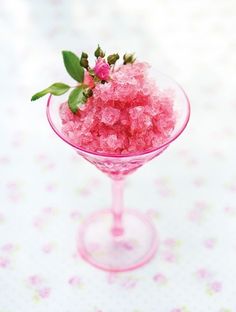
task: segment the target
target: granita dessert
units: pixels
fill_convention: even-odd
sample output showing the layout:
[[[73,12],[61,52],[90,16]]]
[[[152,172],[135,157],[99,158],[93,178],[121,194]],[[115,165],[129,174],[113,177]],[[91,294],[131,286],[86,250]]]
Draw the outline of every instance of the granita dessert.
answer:
[[[158,246],[157,232],[148,215],[137,210],[124,209],[123,198],[123,185],[125,176],[133,172],[145,163],[161,153],[167,146],[179,136],[187,124],[189,117],[190,109],[188,100],[181,88],[159,72],[153,77],[151,66],[145,62],[136,60],[134,54],[125,54],[121,59],[117,53],[106,56],[102,49],[98,46],[94,53],[94,61],[90,60],[87,53],[83,52],[78,56],[70,51],[62,51],[63,59],[65,67],[70,76],[76,81],[70,85],[61,82],[57,82],[32,96],[33,101],[45,95],[50,94],[47,104],[47,117],[50,125],[57,135],[67,143],[73,146],[76,152],[109,176],[112,180],[112,203],[111,208],[95,212],[85,220],[80,227],[77,244],[81,257],[96,267],[111,272],[121,272],[135,269],[147,263],[154,255]],[[57,100],[52,96],[59,96],[68,93],[68,97]]]
[[[155,149],[167,141],[175,125],[176,116],[173,110],[174,95],[172,90],[161,90],[158,86],[151,74],[151,67],[148,63],[137,61],[132,53],[123,55],[123,64],[116,64],[119,58],[119,54],[112,54],[106,57],[99,45],[95,52],[95,61],[94,66],[90,67],[87,53],[83,52],[80,58],[70,51],[63,51],[63,58],[66,69],[73,79],[77,81],[76,86],[72,87],[63,83],[56,83],[31,97],[33,101],[46,94],[50,93],[57,96],[65,93],[72,88],[68,100],[60,105],[60,116],[62,123],[62,132],[67,139],[74,145],[91,152],[122,155],[139,153]]]

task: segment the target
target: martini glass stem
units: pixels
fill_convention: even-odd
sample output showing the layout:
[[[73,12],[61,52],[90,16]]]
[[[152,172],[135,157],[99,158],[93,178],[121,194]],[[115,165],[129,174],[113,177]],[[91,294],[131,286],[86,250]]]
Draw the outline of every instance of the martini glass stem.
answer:
[[[112,209],[111,207],[113,218],[113,222],[112,235],[114,236],[118,236],[122,235],[124,231],[123,227],[122,220],[124,209],[123,199],[123,195],[124,179],[123,178],[121,179],[112,179]]]

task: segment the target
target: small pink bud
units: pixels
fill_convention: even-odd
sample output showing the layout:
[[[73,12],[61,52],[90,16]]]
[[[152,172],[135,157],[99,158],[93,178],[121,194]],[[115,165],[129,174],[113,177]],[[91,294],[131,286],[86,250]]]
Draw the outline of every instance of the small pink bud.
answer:
[[[96,64],[94,68],[94,71],[97,77],[102,80],[107,80],[109,78],[110,68],[109,64],[103,58],[99,57],[96,62]]]

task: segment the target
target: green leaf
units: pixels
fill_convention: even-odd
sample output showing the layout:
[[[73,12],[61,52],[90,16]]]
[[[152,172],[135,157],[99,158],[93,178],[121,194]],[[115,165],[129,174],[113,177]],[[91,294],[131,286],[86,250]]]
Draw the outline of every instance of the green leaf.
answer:
[[[49,93],[48,91],[48,87],[47,89],[45,89],[37,93],[32,96],[31,101],[34,101]]]
[[[83,105],[86,101],[87,99],[84,93],[84,88],[83,86],[79,86],[73,90],[72,91],[69,96],[68,103],[70,110],[74,113],[76,113],[79,107]]]
[[[79,82],[83,82],[84,78],[84,70],[82,66],[80,65],[80,61],[79,57],[74,54],[73,52],[69,51],[62,51],[63,58],[64,64],[66,68],[67,71],[72,78]]]
[[[70,86],[66,84],[58,82],[53,84],[48,88],[49,92],[50,93],[56,96],[62,95],[63,94],[67,92],[70,88]]]
[[[61,95],[67,92],[70,88],[71,87],[63,83],[58,82],[53,84],[47,88],[37,93],[32,96],[31,101],[34,101],[45,95],[49,93],[54,95],[57,96]]]

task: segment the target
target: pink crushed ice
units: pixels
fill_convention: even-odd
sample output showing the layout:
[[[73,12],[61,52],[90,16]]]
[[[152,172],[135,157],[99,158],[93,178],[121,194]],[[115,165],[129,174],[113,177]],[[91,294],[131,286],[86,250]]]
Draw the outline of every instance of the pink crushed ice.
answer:
[[[150,66],[146,63],[136,62],[132,64],[123,65],[110,74],[110,78],[109,82],[102,84],[97,84],[93,90],[93,95],[79,111],[74,115],[70,110],[67,103],[60,104],[60,115],[62,122],[62,131],[67,137],[70,142],[77,146],[93,152],[101,152],[113,154],[125,154],[146,151],[157,147],[168,139],[175,125],[175,115],[173,109],[173,103],[174,99],[171,90],[160,90],[153,79],[149,77],[148,73]]]

